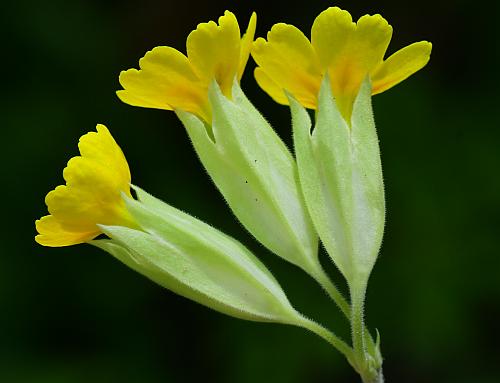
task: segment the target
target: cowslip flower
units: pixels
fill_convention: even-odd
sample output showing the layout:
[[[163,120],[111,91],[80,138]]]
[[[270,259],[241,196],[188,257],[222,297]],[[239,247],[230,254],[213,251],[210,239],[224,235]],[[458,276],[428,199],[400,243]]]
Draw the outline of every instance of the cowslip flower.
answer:
[[[246,320],[281,323],[306,328],[324,338],[352,360],[352,349],[344,342],[326,329],[297,312],[289,302],[285,293],[270,271],[260,262],[258,258],[239,242],[207,224],[159,200],[137,187],[130,184],[131,178],[129,167],[122,151],[104,125],[97,125],[97,132],[90,132],[81,137],[79,143],[80,156],[72,157],[63,173],[66,184],[57,187],[47,195],[46,202],[50,214],[36,221],[37,235],[34,239],[41,245],[55,247],[72,245],[86,242],[106,251],[121,262],[160,285],[180,295],[223,313]],[[108,238],[93,240],[102,233]],[[132,198],[131,187],[135,192],[137,199]]]
[[[423,41],[407,46],[385,60],[384,56],[392,35],[392,28],[381,15],[363,16],[354,24],[349,13],[334,7],[322,12],[313,23],[310,42],[296,27],[279,23],[271,29],[266,39],[257,39],[252,54],[259,66],[254,74],[261,87],[278,102],[290,105],[295,150],[301,189],[316,230],[330,257],[347,281],[350,297],[352,343],[355,357],[353,365],[366,383],[383,381],[381,366],[382,360],[378,340],[374,343],[367,334],[364,322],[364,304],[369,277],[379,254],[385,226],[385,197],[379,146],[371,103],[372,95],[385,91],[403,80],[424,66],[430,58],[431,44]],[[316,109],[314,124],[306,108]]]
[[[328,73],[333,95],[343,118],[350,123],[353,104],[362,82],[367,75],[371,78],[373,95],[384,92],[424,67],[429,60],[432,44],[426,41],[417,42],[403,48],[384,60],[384,56],[392,36],[392,28],[380,14],[363,16],[354,24],[350,13],[337,7],[331,7],[318,15],[311,28],[311,41],[296,27],[283,23],[275,24],[267,36],[267,41],[261,37],[255,41],[252,55],[258,66],[255,70],[255,77],[261,88],[265,91],[279,104],[289,105],[285,90],[289,92],[306,108],[317,109],[319,92],[323,76]]]
[[[131,175],[128,164],[121,150],[105,126],[98,124],[96,132],[89,132],[81,137],[78,146],[81,155],[71,158],[63,172],[63,177],[67,184],[58,186],[47,194],[45,201],[50,214],[36,221],[36,228],[39,234],[34,239],[41,245],[54,247],[67,246],[90,241],[102,233],[98,224],[134,227],[134,222],[127,210],[121,193],[131,197],[130,190]]]
[[[124,102],[133,106],[172,110],[178,109],[195,114],[206,122],[211,123],[211,112],[208,97],[208,90],[210,83],[214,80],[218,83],[224,95],[230,99],[234,78],[241,79],[250,54],[256,27],[256,13],[252,14],[245,34],[241,38],[240,29],[234,13],[227,11],[219,19],[218,25],[212,21],[199,24],[196,29],[189,34],[186,45],[187,51],[187,56],[173,48],[164,46],[157,47],[148,52],[139,62],[140,70],[132,69],[121,72],[119,79],[120,83],[124,89],[117,92],[118,97]]]
[[[280,286],[273,276],[255,256],[237,241],[203,222],[155,198],[139,188],[134,186],[137,199],[132,198],[129,167],[122,151],[104,125],[97,125],[97,132],[90,132],[81,137],[79,143],[80,156],[72,157],[63,173],[66,184],[58,186],[46,195],[46,203],[50,214],[35,222],[38,233],[35,239],[40,245],[56,247],[72,245],[87,242],[106,251],[131,268],[172,291],[216,310],[238,318],[268,322],[284,323],[324,331],[321,327],[305,318],[292,307]],[[351,350],[332,334],[333,341],[344,347],[347,354]],[[109,238],[94,240],[99,234],[104,234]]]

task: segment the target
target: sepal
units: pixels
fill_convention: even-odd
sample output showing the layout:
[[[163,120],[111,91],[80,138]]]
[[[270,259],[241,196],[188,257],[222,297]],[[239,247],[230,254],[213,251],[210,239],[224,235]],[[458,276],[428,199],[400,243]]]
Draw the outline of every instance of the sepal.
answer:
[[[385,215],[384,194],[380,155],[371,104],[371,86],[368,78],[364,81],[356,98],[350,123],[346,122],[339,111],[331,92],[328,76],[325,76],[320,92],[315,127],[311,134],[311,121],[307,112],[293,97],[289,96],[292,117],[294,141],[301,186],[307,206],[315,227],[330,257],[347,280],[350,286],[356,285],[359,290],[365,287],[370,273],[378,254],[382,239]]]
[[[232,90],[232,101],[222,94],[216,82],[212,83],[209,92],[209,98],[213,115],[213,124],[209,126],[192,114],[181,111],[176,111],[187,131],[198,155],[208,173],[235,215],[247,230],[262,244],[277,255],[302,268],[311,275],[318,275],[321,271],[317,256],[317,235],[314,230],[300,191],[296,164],[288,149],[269,124],[244,95],[236,80]]]
[[[128,266],[169,290],[223,313],[242,319],[268,322],[295,323],[299,314],[293,309],[280,286],[273,276],[257,258],[240,243],[201,221],[166,204],[134,186],[138,200],[123,196],[128,210],[141,229],[136,230],[120,226],[101,226],[103,231],[111,240],[97,240],[90,243],[110,253]]]

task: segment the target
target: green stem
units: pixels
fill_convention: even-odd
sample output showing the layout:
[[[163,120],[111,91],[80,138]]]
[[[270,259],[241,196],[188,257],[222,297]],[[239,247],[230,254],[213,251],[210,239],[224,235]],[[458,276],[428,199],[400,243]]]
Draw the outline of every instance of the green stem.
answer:
[[[351,306],[328,276],[320,265],[317,270],[313,276],[326,292],[329,296],[339,308],[348,320],[351,321]],[[364,335],[366,344],[371,349],[375,347],[375,343],[368,330],[364,327]]]
[[[339,308],[349,321],[351,314],[351,308],[348,302],[340,292],[336,286],[331,280],[325,272],[320,265],[320,269],[316,272],[314,276],[317,281],[322,287]]]
[[[350,285],[351,303],[351,319],[352,341],[354,356],[354,360],[355,364],[353,366],[361,376],[363,383],[383,383],[384,379],[382,373],[380,356],[378,351],[378,347],[373,347],[369,342],[364,323],[364,303],[367,284],[365,279],[356,280]]]
[[[301,316],[300,320],[296,324],[297,326],[302,327],[314,333],[324,339],[334,347],[345,356],[352,366],[354,362],[354,357],[353,350],[347,343],[338,337],[332,332],[321,325],[305,317]]]
[[[354,283],[351,287],[351,321],[352,341],[354,352],[358,365],[361,366],[365,365],[367,360],[366,351],[364,319],[364,301],[366,290],[366,283],[358,284],[360,283]]]

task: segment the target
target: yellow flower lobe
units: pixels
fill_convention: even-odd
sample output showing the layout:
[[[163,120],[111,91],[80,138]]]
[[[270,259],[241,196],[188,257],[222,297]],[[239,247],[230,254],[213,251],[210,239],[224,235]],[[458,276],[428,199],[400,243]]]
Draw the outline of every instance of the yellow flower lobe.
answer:
[[[280,23],[273,26],[266,39],[260,38],[255,41],[252,56],[259,65],[255,72],[257,82],[276,100],[281,103],[287,103],[287,98],[283,92],[283,88],[292,93],[305,107],[314,108],[317,102],[317,95],[321,80],[321,67],[313,48],[305,35],[298,29],[291,25]]]
[[[72,245],[88,241],[101,234],[98,224],[134,227],[134,221],[126,209],[122,196],[122,192],[131,197],[130,190],[131,175],[126,159],[107,128],[103,125],[97,125],[97,132],[89,132],[80,138],[79,145],[80,156],[71,158],[63,172],[63,177],[67,184],[58,186],[47,194],[45,201],[50,214],[36,221],[36,228],[39,234],[34,238],[40,245],[56,247]]]
[[[371,77],[374,94],[380,93],[402,81],[426,65],[430,56],[431,44],[424,41],[413,44],[397,52],[384,61],[384,57],[392,36],[392,28],[381,15],[365,15],[355,23],[348,12],[337,7],[331,7],[319,14],[313,23],[310,42],[296,27],[284,24],[276,24],[268,34],[267,41],[261,38],[255,41],[252,54],[259,67],[255,70],[255,77],[259,85],[276,101],[283,104],[289,104],[283,90],[290,92],[304,107],[317,109],[317,98],[322,78],[328,74],[335,99],[338,107],[346,121],[350,122],[353,104],[362,82],[367,75]]]
[[[169,110],[179,109],[196,114],[206,122],[211,123],[211,114],[208,98],[208,89],[211,81],[216,80],[225,96],[231,98],[231,90],[234,79],[240,80],[249,57],[254,37],[256,25],[256,14],[252,13],[246,33],[242,37],[236,16],[227,10],[218,20],[218,24],[213,21],[199,24],[196,29],[189,34],[186,42],[187,56],[171,47],[157,47],[147,53],[139,62],[140,69],[131,69],[121,72],[119,79],[123,89],[117,92],[118,97],[125,103],[136,106]]]

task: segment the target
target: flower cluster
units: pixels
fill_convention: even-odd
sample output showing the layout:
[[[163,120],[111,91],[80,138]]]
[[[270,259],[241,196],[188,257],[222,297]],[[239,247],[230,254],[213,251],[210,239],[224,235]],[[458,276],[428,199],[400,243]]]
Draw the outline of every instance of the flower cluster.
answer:
[[[365,15],[355,22],[347,11],[332,6],[318,15],[312,26],[310,40],[296,27],[282,23],[274,25],[266,37],[255,39],[256,17],[254,12],[242,37],[236,16],[227,10],[216,22],[201,23],[187,38],[186,55],[170,47],[155,47],[139,60],[139,68],[123,71],[118,78],[123,89],[116,92],[119,98],[129,105],[175,111],[183,125],[203,166],[237,218],[253,237],[273,253],[301,268],[321,285],[351,323],[352,343],[348,344],[328,330],[297,312],[272,274],[252,253],[237,241],[199,220],[155,198],[131,184],[130,170],[122,151],[104,125],[80,138],[80,155],[71,159],[63,172],[65,183],[47,194],[45,201],[50,214],[36,221],[37,243],[46,246],[67,246],[86,242],[103,249],[133,269],[172,291],[219,311],[243,319],[290,324],[306,328],[323,337],[341,352],[366,383],[382,382],[380,346],[365,327],[363,310],[368,278],[378,255],[384,230],[385,204],[381,162],[370,97],[391,88],[425,66],[429,59],[432,45],[426,41],[414,43],[384,59],[392,34],[392,28],[381,15]],[[278,103],[290,106],[295,151],[294,156],[268,123],[247,98],[239,84],[250,54],[256,62],[255,78],[260,87]],[[344,298],[318,261],[318,244],[320,240],[347,282],[350,300]],[[313,122],[305,108],[317,110]],[[95,239],[102,234],[108,238]]]

